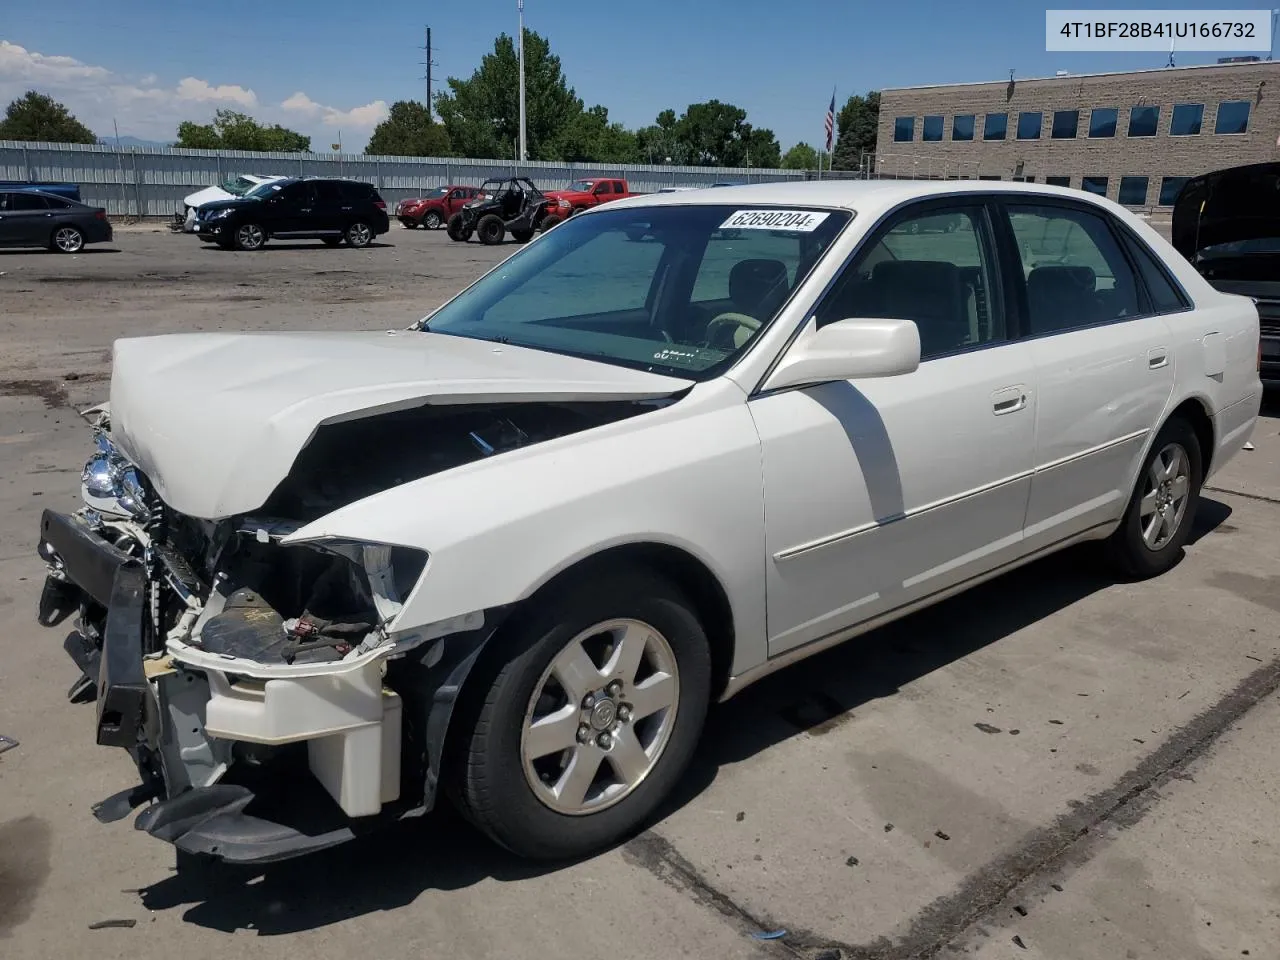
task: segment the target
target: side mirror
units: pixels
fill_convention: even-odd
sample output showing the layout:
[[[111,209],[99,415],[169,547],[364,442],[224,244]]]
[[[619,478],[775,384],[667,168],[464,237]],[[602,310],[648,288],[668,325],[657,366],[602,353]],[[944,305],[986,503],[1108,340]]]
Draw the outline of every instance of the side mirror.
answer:
[[[913,372],[918,368],[922,355],[918,328],[913,321],[900,319],[845,319],[817,328],[815,317],[811,319],[764,384],[765,391],[862,378],[899,376]]]

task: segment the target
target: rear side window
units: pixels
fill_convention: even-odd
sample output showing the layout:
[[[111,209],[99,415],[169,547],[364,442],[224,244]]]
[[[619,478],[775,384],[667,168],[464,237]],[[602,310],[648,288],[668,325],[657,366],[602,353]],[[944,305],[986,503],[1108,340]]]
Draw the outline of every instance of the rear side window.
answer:
[[[1028,309],[1028,333],[1033,336],[1051,334],[1139,316],[1138,283],[1123,250],[1104,217],[1080,208],[1010,203],[1007,209],[1022,261]]]
[[[1142,242],[1135,237],[1126,234],[1126,244],[1144,282],[1151,300],[1152,311],[1157,314],[1179,312],[1190,308],[1191,304],[1175,284],[1168,272],[1158,261],[1154,253]]]
[[[70,209],[73,205],[65,199],[50,196],[44,198],[47,204],[50,209]]]
[[[323,204],[334,204],[341,203],[345,198],[337,183],[330,181],[316,181],[315,186],[316,197],[317,201]]]
[[[48,208],[44,197],[30,193],[18,192],[10,195],[11,202],[10,209],[16,211],[46,210]]]
[[[981,208],[965,207],[943,212],[936,209],[908,214],[898,221],[841,276],[837,284],[817,309],[818,326],[856,317],[908,319],[916,323],[921,339],[922,358],[936,357],[1005,339],[1005,327],[994,288],[994,250]]]
[[[345,182],[341,184],[341,189],[346,198],[353,201],[365,201],[373,199],[374,189],[371,185],[357,182]]]

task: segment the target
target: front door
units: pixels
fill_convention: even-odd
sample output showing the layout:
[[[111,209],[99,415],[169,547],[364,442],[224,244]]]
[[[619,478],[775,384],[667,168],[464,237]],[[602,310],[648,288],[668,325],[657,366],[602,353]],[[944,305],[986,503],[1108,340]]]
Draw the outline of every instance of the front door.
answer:
[[[264,217],[268,231],[274,235],[285,236],[310,230],[315,200],[314,186],[306,180],[289,184],[277,192],[265,205]]]
[[[1106,213],[1068,200],[1007,204],[1008,219],[1021,256],[1027,308],[1026,333],[1038,371],[1039,391],[1036,466],[1027,516],[1028,546],[1034,550],[1119,518],[1125,509],[1141,458],[1171,394],[1174,383],[1174,356],[1167,323],[1152,306],[1149,294]]]
[[[818,324],[854,317],[912,319],[920,329],[923,362],[914,373],[898,377],[839,382],[754,397],[749,405],[761,436],[765,482],[769,653],[773,656],[951,587],[1019,557],[1033,461],[1036,400],[1032,347],[1009,338],[990,210],[972,201],[960,205],[931,202],[907,208],[876,230],[815,310]]]

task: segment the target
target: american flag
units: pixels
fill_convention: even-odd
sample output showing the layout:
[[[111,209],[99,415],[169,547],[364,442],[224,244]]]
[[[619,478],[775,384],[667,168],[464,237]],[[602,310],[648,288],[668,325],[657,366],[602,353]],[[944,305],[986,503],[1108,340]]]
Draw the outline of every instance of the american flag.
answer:
[[[833,146],[833,139],[835,124],[835,94],[833,93],[830,104],[825,119],[825,136],[826,134],[825,147],[826,151],[830,153]]]

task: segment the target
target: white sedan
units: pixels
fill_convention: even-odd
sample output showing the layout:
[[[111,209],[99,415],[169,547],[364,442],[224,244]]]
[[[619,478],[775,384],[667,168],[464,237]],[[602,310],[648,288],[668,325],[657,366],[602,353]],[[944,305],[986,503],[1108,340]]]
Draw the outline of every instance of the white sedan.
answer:
[[[595,851],[642,826],[679,779],[696,747],[708,708],[769,672],[1068,545],[1097,540],[1124,577],[1157,576],[1181,558],[1203,483],[1246,443],[1260,408],[1258,311],[1249,299],[1218,292],[1143,221],[1099,196],[1040,185],[877,181],[753,185],[624,199],[567,221],[512,256],[412,328],[390,332],[162,335],[116,342],[109,404],[92,412],[99,450],[84,469],[84,509],[43,515],[40,552],[49,565],[41,622],[79,613],[69,650],[86,675],[74,697],[97,700],[97,742],[129,749],[143,782],[97,808],[101,820],[119,819],[146,802],[136,826],[189,852],[243,861],[285,858],[346,840],[372,825],[429,811],[442,789],[493,839],[522,855],[552,859]]]

